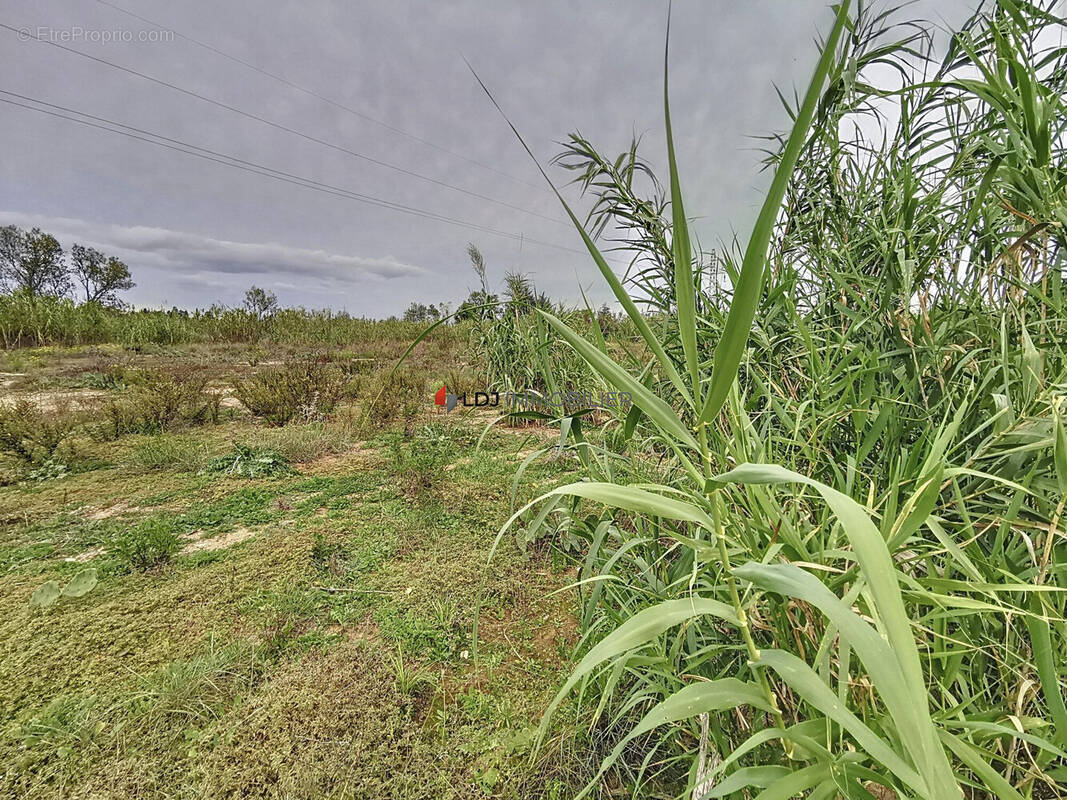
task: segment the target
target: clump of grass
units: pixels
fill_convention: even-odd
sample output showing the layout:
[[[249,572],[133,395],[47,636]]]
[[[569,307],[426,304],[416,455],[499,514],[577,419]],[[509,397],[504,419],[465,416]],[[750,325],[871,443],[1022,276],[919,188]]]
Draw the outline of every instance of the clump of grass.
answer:
[[[395,436],[390,440],[389,453],[393,470],[406,494],[412,497],[423,499],[430,497],[442,478],[441,472],[450,459],[456,447],[455,442],[446,427],[438,423],[431,423],[418,428],[411,437]]]
[[[351,424],[343,418],[345,409],[337,414],[343,419],[322,423],[312,423],[304,425],[288,425],[274,433],[268,439],[271,448],[292,463],[305,464],[327,456],[335,455],[346,451],[355,439]]]
[[[65,758],[92,745],[103,729],[99,714],[100,699],[94,695],[80,696],[61,695],[54,698],[43,708],[20,725],[16,735],[28,753],[27,760],[31,762],[47,760],[54,757]]]
[[[109,547],[110,551],[125,568],[140,571],[147,571],[164,565],[169,562],[180,549],[180,541],[175,520],[161,516],[153,516],[145,519],[136,525],[126,529],[114,538]]]
[[[211,459],[203,471],[208,474],[217,474],[250,478],[267,477],[290,474],[293,470],[287,459],[272,449],[255,448],[239,443],[234,443],[233,452]]]
[[[221,395],[206,390],[207,380],[204,375],[191,370],[183,370],[172,373],[150,370],[136,376],[136,383],[126,397],[108,402],[103,411],[105,422],[98,426],[98,432],[104,439],[115,439],[130,433],[160,433],[182,425],[218,424],[221,413]]]
[[[295,419],[303,422],[322,421],[331,413],[348,390],[348,381],[344,372],[335,365],[310,360],[282,367],[264,370],[235,385],[235,396],[253,415],[261,418],[270,426],[283,426]]]
[[[187,471],[197,471],[205,458],[205,449],[202,443],[191,437],[172,434],[162,434],[144,438],[136,443],[131,451],[130,460],[137,467],[147,470],[155,470],[174,467]]]
[[[434,684],[434,676],[424,668],[412,664],[404,658],[402,646],[398,643],[396,655],[391,658],[390,663],[394,674],[397,690],[400,694],[408,696],[416,696]]]

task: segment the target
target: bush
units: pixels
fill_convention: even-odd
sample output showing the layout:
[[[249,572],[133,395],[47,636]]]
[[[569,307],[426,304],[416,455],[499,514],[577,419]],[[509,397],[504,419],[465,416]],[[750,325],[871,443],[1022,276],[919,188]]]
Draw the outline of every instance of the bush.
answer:
[[[105,422],[100,432],[103,438],[115,439],[123,435],[133,433],[160,433],[173,427],[178,423],[193,424],[218,423],[221,412],[221,395],[206,390],[206,377],[189,371],[172,374],[150,371],[133,377],[137,382],[128,398],[112,401],[104,407]]]
[[[174,528],[174,523],[164,517],[149,517],[135,527],[129,529],[116,538],[112,546],[113,553],[131,569],[145,571],[169,562],[180,548],[180,540]]]
[[[407,368],[388,372],[383,370],[361,377],[358,392],[363,404],[363,416],[370,425],[382,428],[399,421],[403,422],[405,433],[410,435],[419,410],[426,407],[432,402],[427,392],[425,375]]]
[[[297,418],[304,422],[321,421],[334,409],[347,390],[347,380],[342,370],[334,365],[311,361],[306,361],[260,372],[234,386],[236,398],[255,416],[261,418],[270,426],[282,426]]]
[[[61,444],[81,422],[81,418],[67,409],[59,409],[48,414],[28,400],[20,400],[11,406],[0,406],[0,451],[17,459],[25,465],[36,465],[52,460]]]

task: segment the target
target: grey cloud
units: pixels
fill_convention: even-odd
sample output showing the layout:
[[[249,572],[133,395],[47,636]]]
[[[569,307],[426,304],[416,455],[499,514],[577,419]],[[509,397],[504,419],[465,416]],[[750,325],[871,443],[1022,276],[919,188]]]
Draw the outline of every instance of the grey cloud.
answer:
[[[234,276],[291,289],[315,290],[316,286],[308,286],[308,280],[318,285],[319,289],[330,290],[341,284],[358,284],[369,279],[379,280],[422,275],[426,272],[423,268],[388,257],[372,258],[305,249],[274,243],[252,243],[221,240],[186,232],[152,227],[94,223],[86,220],[0,211],[0,224],[40,228],[52,233],[68,248],[74,242],[93,246],[126,261],[132,267],[135,279],[139,278],[138,267],[172,272],[175,280],[194,287],[227,287]]]
[[[343,308],[369,316],[399,315],[410,301],[458,303],[475,282],[464,252],[471,239],[483,250],[495,289],[508,269],[529,274],[552,297],[576,301],[579,281],[596,304],[611,298],[591,261],[581,254],[538,246],[535,239],[581,250],[580,238],[568,228],[398,174],[77,56],[0,31],[5,89],[88,112],[312,179],[522,236],[520,242],[311,191],[0,103],[0,208],[42,217],[94,221],[78,231],[79,241],[120,238],[138,248],[132,302],[195,305],[236,301],[249,281],[276,286],[282,302]],[[632,131],[645,132],[643,153],[663,176],[662,65],[666,2],[570,0],[398,0],[352,3],[339,0],[183,0],[113,0],[118,4],[364,113],[523,180],[516,181],[393,133],[180,39],[165,43],[75,43],[75,47],[359,152],[549,216],[562,217],[558,204],[463,62],[463,55],[476,67],[543,164],[570,131],[580,130],[610,157],[627,147]],[[759,172],[759,142],[748,137],[782,129],[789,123],[773,89],[806,84],[817,53],[812,40],[832,19],[828,0],[752,0],[746,3],[675,0],[671,48],[671,110],[688,209],[704,247],[748,232],[769,176]],[[13,26],[100,29],[148,27],[103,4],[76,0],[4,0],[4,22]],[[903,16],[962,17],[974,0],[918,0]],[[589,206],[565,188],[579,211]],[[560,184],[572,176],[548,169]]]

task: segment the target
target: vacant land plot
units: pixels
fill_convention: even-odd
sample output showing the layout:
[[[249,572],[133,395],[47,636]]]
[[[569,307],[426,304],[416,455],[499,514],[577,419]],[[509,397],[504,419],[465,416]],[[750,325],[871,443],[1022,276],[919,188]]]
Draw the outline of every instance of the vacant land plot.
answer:
[[[77,419],[54,456],[0,489],[0,707],[3,717],[1,794],[40,797],[564,797],[587,776],[557,752],[570,749],[576,732],[557,726],[555,743],[531,764],[532,736],[577,640],[572,592],[555,593],[572,575],[545,550],[521,551],[509,537],[487,568],[494,535],[510,513],[513,475],[527,453],[548,441],[548,429],[495,427],[478,443],[491,416],[435,413],[430,394],[394,399],[418,406],[387,425],[364,424],[360,416],[388,379],[377,367],[384,354],[249,353],[246,349],[128,351],[120,348],[22,351],[10,357],[2,402],[9,408],[26,401],[54,416],[60,408]],[[231,397],[253,374],[317,356],[346,376],[346,387],[329,416],[272,427]],[[225,398],[208,417],[166,420],[155,433],[114,431],[112,404],[132,401],[142,384],[203,378],[203,392]],[[528,467],[519,499],[564,478],[576,465],[562,454]],[[61,587],[92,569],[98,581],[89,592],[39,608],[30,599],[49,580]],[[430,341],[414,357],[424,374],[443,353]],[[471,635],[480,599],[480,649]]]

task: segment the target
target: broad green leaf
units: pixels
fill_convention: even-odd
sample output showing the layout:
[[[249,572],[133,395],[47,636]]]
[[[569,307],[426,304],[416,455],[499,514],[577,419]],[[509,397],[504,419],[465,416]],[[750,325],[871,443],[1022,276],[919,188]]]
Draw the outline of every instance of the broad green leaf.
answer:
[[[1057,410],[1054,414],[1055,435],[1053,451],[1055,471],[1060,492],[1067,495],[1067,431],[1062,418]]]
[[[31,605],[41,609],[47,608],[55,603],[59,598],[61,594],[60,584],[54,580],[49,580],[38,587],[32,594],[30,598]]]
[[[1032,401],[1037,395],[1043,384],[1043,359],[1041,354],[1034,345],[1025,326],[1020,326],[1020,332],[1022,343],[1022,374],[1024,395],[1028,401]]]
[[[736,625],[740,623],[731,607],[715,599],[694,596],[689,598],[667,601],[645,609],[635,614],[592,648],[581,660],[547,709],[539,730],[539,739],[543,737],[552,714],[562,700],[574,686],[603,662],[648,644],[668,629],[699,616],[713,616]]]
[[[94,567],[83,570],[76,574],[72,580],[64,587],[62,594],[67,597],[74,598],[78,598],[83,596],[93,589],[97,585],[98,579],[97,571]]]
[[[664,109],[671,197],[672,223],[672,256],[674,264],[674,289],[679,333],[690,381],[692,396],[698,400],[702,393],[697,345],[696,308],[691,246],[676,159],[670,113],[668,83],[669,23],[664,53]]]
[[[640,488],[604,482],[583,481],[558,487],[542,496],[546,497],[557,495],[576,496],[595,501],[611,507],[697,524],[714,534],[715,530],[714,522],[703,510],[691,503]]]
[[[810,486],[822,496],[839,520],[860,565],[864,578],[870,587],[877,613],[885,629],[893,656],[901,671],[916,711],[922,721],[919,741],[913,743],[917,767],[931,785],[933,798],[956,798],[958,788],[943,748],[938,741],[930,717],[924,677],[909,618],[904,605],[897,572],[884,539],[864,509],[851,498],[822,483],[777,465],[744,464],[714,479],[721,482],[760,483],[794,482]]]
[[[585,361],[618,390],[630,393],[634,404],[639,406],[645,414],[658,424],[661,430],[693,449],[698,449],[698,443],[689,430],[679,418],[671,406],[648,389],[631,374],[553,315],[538,309],[539,314],[547,320],[550,324]]]
[[[818,608],[833,623],[859,656],[870,675],[875,687],[901,732],[905,745],[910,751],[913,744],[922,741],[924,727],[930,723],[919,711],[926,699],[925,686],[919,686],[915,692],[910,690],[887,642],[874,628],[848,607],[818,579],[796,566],[785,564],[773,565],[752,562],[737,568],[734,573],[739,577],[771,591],[802,600]],[[920,752],[911,754],[914,761],[923,756]],[[920,695],[920,702],[916,702],[916,695]]]
[[[848,0],[839,3],[835,23],[828,38],[782,154],[781,159],[749,240],[722,335],[715,348],[709,389],[700,411],[700,420],[708,424],[717,416],[726,401],[740,364],[761,294],[769,244],[782,201],[808,133],[827,76],[834,61],[838,41],[848,21]]]
[[[817,764],[791,772],[789,775],[782,777],[755,796],[755,800],[787,800],[805,792],[830,777],[829,767],[825,764]]]
[[[1024,800],[1023,796],[973,748],[963,740],[941,728],[938,733],[941,739],[950,750],[993,792],[992,796],[996,797],[1000,800]]]
[[[942,800],[942,796],[930,794],[924,780],[912,765],[903,760],[892,747],[845,707],[838,697],[806,663],[790,653],[780,650],[761,650],[758,664],[772,669],[809,704],[848,732],[859,746],[917,792],[920,797]],[[957,800],[957,796],[946,794],[943,798]]]
[[[718,680],[697,682],[684,687],[654,706],[641,720],[613,749],[603,761],[597,774],[589,784],[577,797],[582,797],[594,786],[599,777],[617,761],[625,748],[632,740],[661,726],[691,718],[700,714],[748,705],[766,711],[772,710],[759,686],[732,678],[723,678]]]
[[[704,794],[703,797],[712,798],[725,796],[751,786],[759,788],[765,788],[785,776],[791,774],[792,770],[782,766],[755,766],[741,768],[732,773]]]
[[[1061,747],[1067,744],[1067,709],[1059,685],[1059,662],[1062,662],[1062,653],[1057,653],[1053,647],[1049,622],[1039,616],[1026,616],[1024,621],[1030,637],[1033,657],[1041,684],[1042,690],[1055,730],[1055,740]],[[1033,595],[1030,602],[1032,611],[1041,614],[1041,601]]]

